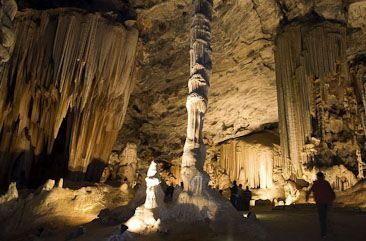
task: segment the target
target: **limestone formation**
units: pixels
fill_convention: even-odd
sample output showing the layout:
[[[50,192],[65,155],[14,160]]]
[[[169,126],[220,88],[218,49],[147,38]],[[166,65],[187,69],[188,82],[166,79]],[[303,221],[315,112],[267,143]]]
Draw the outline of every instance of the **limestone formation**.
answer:
[[[8,61],[9,61],[16,39],[16,34],[15,36],[14,30],[13,21],[17,12],[17,4],[15,0],[1,0],[0,9],[0,63],[4,63]]]
[[[212,9],[212,0],[196,0],[193,1],[190,51],[190,78],[188,82],[189,93],[187,99],[186,105],[188,116],[187,135],[183,152],[181,168],[181,176],[184,186],[184,191],[191,192],[198,195],[202,195],[202,189],[206,183],[204,179],[206,178],[202,172],[206,153],[205,146],[203,142],[203,131],[204,115],[207,110],[209,82],[212,69],[211,50],[211,31]]]
[[[155,219],[154,214],[159,213],[161,216],[161,210],[164,209],[164,202],[163,204],[164,195],[160,185],[161,182],[157,168],[157,164],[153,161],[152,161],[149,168],[147,172],[146,183],[146,196],[145,203],[141,206],[136,209],[134,216],[127,221],[126,224],[128,226],[128,230],[134,233],[146,234],[156,232],[160,229],[160,219]]]
[[[108,163],[104,170],[100,181],[105,182],[110,179],[111,180],[116,180],[118,179],[124,182],[127,182],[131,187],[135,186],[138,173],[137,172],[138,165],[137,148],[136,144],[132,143],[127,143],[123,151],[119,154],[116,152],[112,152],[109,158]]]
[[[17,37],[12,59],[2,66],[0,91],[0,126],[1,132],[0,181],[2,186],[18,174],[28,180],[43,174],[34,172],[30,167],[35,165],[40,156],[52,155],[56,143],[57,149],[65,154],[57,164],[54,155],[49,160],[58,172],[66,167],[74,179],[82,179],[88,170],[88,179],[97,180],[100,176],[123,122],[133,84],[132,78],[138,32],[133,28],[127,28],[113,20],[105,18],[99,14],[91,14],[80,10],[54,9],[42,11],[29,10],[22,13],[16,19],[15,30]]]
[[[295,174],[298,178],[302,178],[303,170],[306,166],[319,165],[330,166],[332,162],[338,161],[351,167],[356,167],[356,151],[359,147],[356,137],[362,128],[361,121],[358,114],[355,90],[349,76],[346,55],[346,29],[343,25],[327,22],[311,24],[295,24],[288,26],[277,37],[275,54],[278,98],[279,118],[282,153],[282,162],[290,167],[289,172]],[[306,146],[315,138],[321,141],[315,148],[316,155],[306,152]]]
[[[30,193],[24,196],[24,191],[18,194],[15,183],[12,183],[7,194],[0,196],[0,221],[8,224],[0,229],[0,240],[12,240],[13,235],[20,235],[24,233],[28,233],[32,230],[38,230],[39,228],[55,230],[55,228],[62,229],[68,226],[78,226],[90,222],[97,217],[101,210],[107,208],[113,209],[122,205],[126,205],[132,196],[121,194],[120,188],[103,185],[96,185],[92,187],[85,187],[72,189],[66,188],[54,188],[47,191]],[[46,240],[51,240],[54,238],[46,238]],[[63,220],[60,222],[57,220]]]
[[[274,150],[274,144],[279,142],[277,137],[272,134],[267,133],[262,133],[255,134],[242,138],[229,141],[221,145],[220,165],[227,173],[232,181],[235,180],[244,186],[248,186],[251,188],[271,188],[273,183],[273,175],[275,163],[275,158],[280,158]]]

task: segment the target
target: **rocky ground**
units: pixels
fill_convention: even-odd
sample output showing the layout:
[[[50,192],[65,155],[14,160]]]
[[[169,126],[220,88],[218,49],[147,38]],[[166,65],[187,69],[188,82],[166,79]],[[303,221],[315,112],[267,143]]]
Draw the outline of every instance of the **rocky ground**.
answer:
[[[257,222],[266,229],[268,235],[265,241],[290,241],[294,240],[303,241],[320,241],[317,215],[315,206],[303,206],[289,207],[283,210],[272,210],[270,206],[253,207],[253,211],[257,214]],[[137,237],[133,240],[144,241],[161,241],[165,240],[184,241],[244,241],[257,241],[249,236],[251,235],[239,234],[232,230],[233,232],[223,233],[218,230],[213,231],[203,224],[187,225],[172,223],[167,234],[157,234],[146,236]],[[342,241],[346,240],[353,241],[361,241],[365,239],[366,232],[363,226],[366,221],[366,214],[364,213],[349,209],[334,208],[329,215],[329,234],[326,240],[337,241]],[[110,235],[118,230],[119,225],[102,225],[96,222],[92,222],[84,226],[86,229],[86,233],[72,240],[79,241],[99,241],[106,240]],[[70,228],[45,238],[33,239],[39,241],[49,240],[56,241],[64,241],[66,236],[75,229]],[[12,240],[17,241],[29,240],[30,239],[21,238]]]

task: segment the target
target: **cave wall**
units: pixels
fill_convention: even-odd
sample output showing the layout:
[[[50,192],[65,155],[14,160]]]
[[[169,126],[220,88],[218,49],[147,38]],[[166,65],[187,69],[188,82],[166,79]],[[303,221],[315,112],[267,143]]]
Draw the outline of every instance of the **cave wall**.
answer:
[[[30,180],[32,168],[40,162],[41,156],[53,154],[55,140],[58,136],[61,124],[65,121],[64,139],[59,142],[64,145],[66,166],[72,177],[76,179],[83,178],[87,170],[89,178],[97,180],[111,151],[119,130],[122,126],[133,84],[133,72],[138,32],[135,28],[122,25],[97,13],[93,14],[73,9],[55,9],[42,11],[30,10],[19,13],[16,19],[15,33],[17,37],[12,57],[8,63],[2,65],[0,88],[0,181],[3,185],[13,178],[12,173],[22,173],[20,178]]]
[[[357,160],[356,151],[360,149],[358,138],[363,132],[360,111],[357,105],[356,90],[349,73],[348,61],[346,53],[347,45],[347,27],[343,24],[325,21],[313,22],[309,21],[305,23],[299,23],[287,25],[278,36],[276,43],[275,57],[280,131],[283,162],[289,163],[291,167],[290,171],[300,177],[302,176],[304,165],[311,166],[328,166],[340,164],[344,164],[348,167],[357,169]]]
[[[13,0],[2,0],[0,6],[0,63],[2,63],[6,62],[10,59],[10,55],[11,55],[10,51],[14,44],[15,40],[15,38],[13,26],[13,21],[15,17],[17,10],[17,5],[15,1]]]

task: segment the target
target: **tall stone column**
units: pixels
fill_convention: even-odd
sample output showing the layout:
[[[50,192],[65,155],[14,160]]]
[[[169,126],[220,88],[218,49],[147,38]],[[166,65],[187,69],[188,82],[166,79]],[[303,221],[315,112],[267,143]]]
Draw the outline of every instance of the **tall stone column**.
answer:
[[[203,129],[204,117],[207,108],[208,100],[208,92],[211,73],[212,69],[211,52],[211,31],[212,9],[213,4],[212,0],[192,0],[193,7],[192,12],[191,38],[190,47],[190,78],[188,82],[189,93],[187,99],[186,106],[188,114],[187,136],[185,141],[184,150],[182,158],[181,173],[182,180],[184,184],[184,191],[191,192],[195,194],[201,194],[203,184],[203,164],[205,160],[205,146],[203,142],[202,129]]]
[[[355,140],[361,126],[361,121],[357,109],[354,85],[350,79],[346,53],[346,26],[326,21],[317,23],[292,24],[285,27],[278,35],[276,43],[275,59],[281,145],[285,171],[293,174],[298,178],[302,178],[304,172],[313,166],[328,166],[336,162],[348,165],[357,166],[355,153],[358,148],[358,144]]]

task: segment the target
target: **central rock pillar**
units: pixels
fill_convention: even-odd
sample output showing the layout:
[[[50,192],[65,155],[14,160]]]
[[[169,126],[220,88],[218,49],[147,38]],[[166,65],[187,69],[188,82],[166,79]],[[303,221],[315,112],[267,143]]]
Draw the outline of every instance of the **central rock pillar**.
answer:
[[[189,93],[187,99],[186,105],[188,116],[187,136],[185,142],[181,168],[181,176],[184,186],[184,191],[197,195],[202,194],[202,188],[207,185],[208,181],[203,172],[203,166],[205,159],[205,147],[203,140],[202,132],[204,120],[204,116],[207,108],[209,83],[212,69],[211,52],[211,31],[212,9],[212,0],[194,0],[193,3],[191,31],[190,56],[190,78],[188,82]]]

